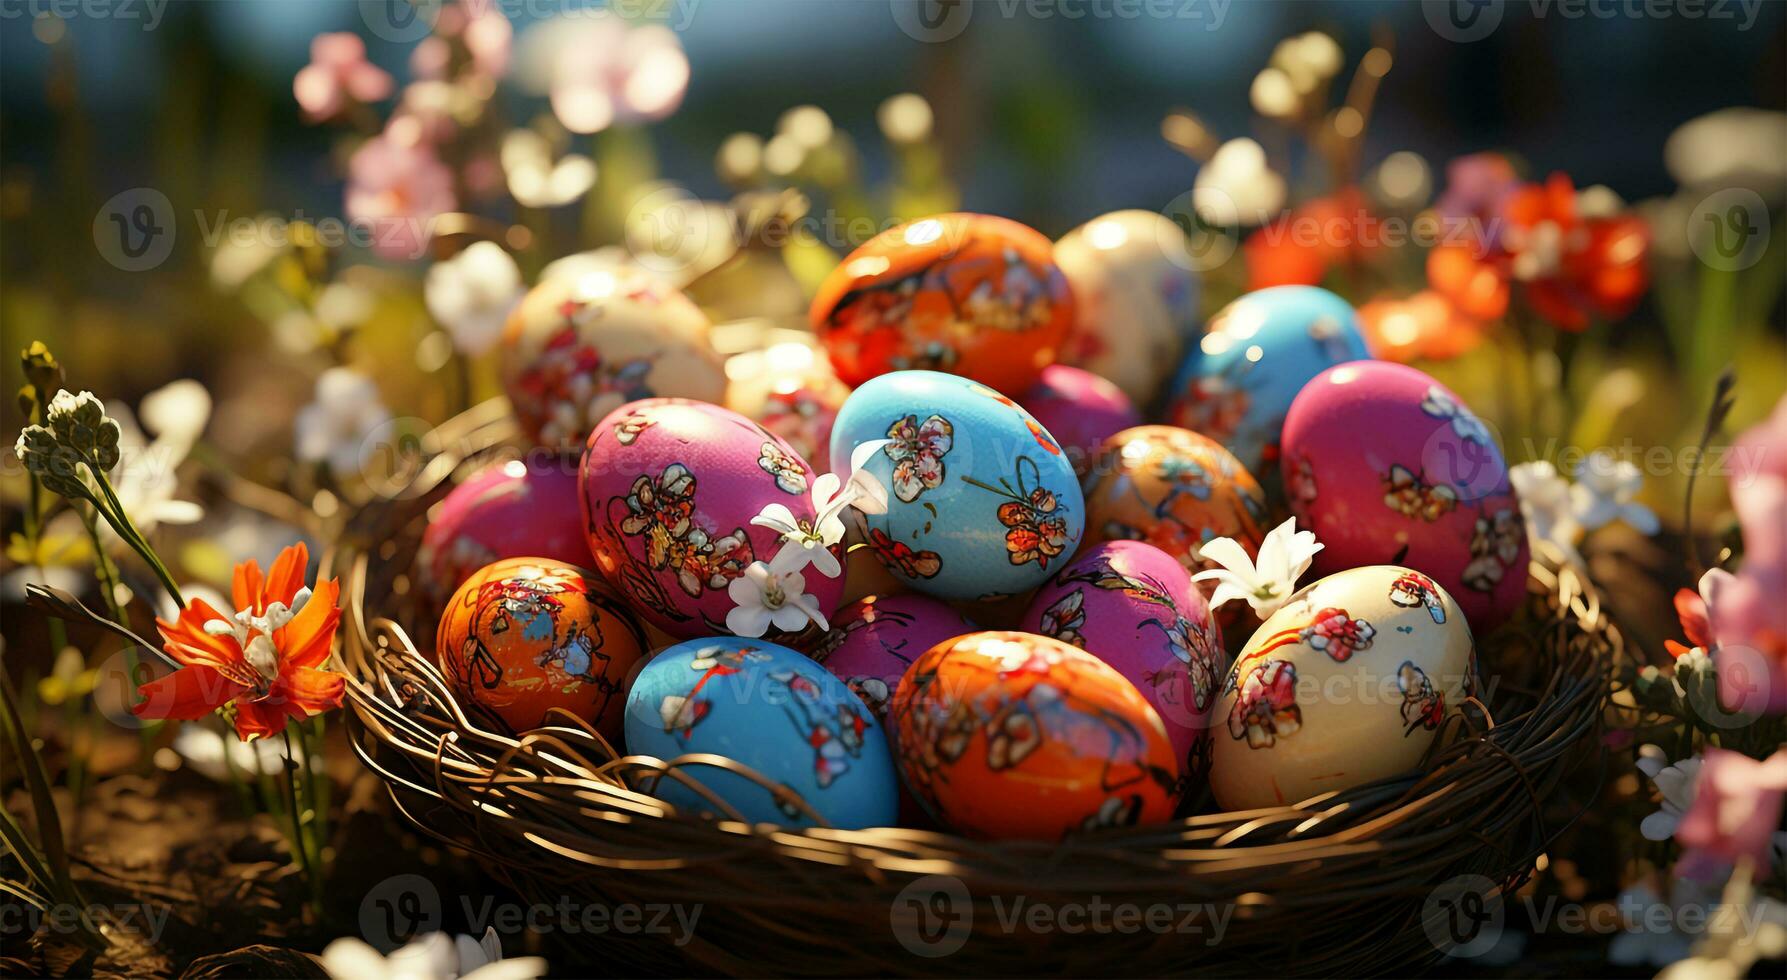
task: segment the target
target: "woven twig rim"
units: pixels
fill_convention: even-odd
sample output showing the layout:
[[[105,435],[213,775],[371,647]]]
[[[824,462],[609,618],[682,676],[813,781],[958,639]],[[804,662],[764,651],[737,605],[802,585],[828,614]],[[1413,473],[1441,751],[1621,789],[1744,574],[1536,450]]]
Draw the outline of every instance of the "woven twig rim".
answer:
[[[753,827],[688,776],[695,766],[722,766],[805,808],[798,795],[723,757],[696,754],[669,761],[624,754],[581,720],[561,712],[548,727],[514,737],[484,729],[455,702],[443,676],[403,624],[423,618],[408,577],[427,507],[440,499],[461,467],[501,454],[515,433],[500,399],[449,421],[424,440],[428,453],[393,493],[360,509],[324,560],[326,574],[343,576],[352,745],[363,763],[384,780],[398,809],[420,832],[473,855],[533,902],[700,904],[699,929],[682,947],[658,935],[606,942],[601,956],[641,969],[824,974],[1117,972],[1156,974],[1358,974],[1431,961],[1442,953],[1430,938],[1433,888],[1460,875],[1483,875],[1505,894],[1527,880],[1536,860],[1593,799],[1596,786],[1572,786],[1567,777],[1596,751],[1612,666],[1625,647],[1591,583],[1557,554],[1536,555],[1529,578],[1531,601],[1523,619],[1477,641],[1485,670],[1497,677],[1490,703],[1472,701],[1451,741],[1439,740],[1419,771],[1280,808],[1192,815],[1163,825],[1100,831],[1055,843],[978,841],[931,830]],[[1177,932],[1007,934],[996,902],[1019,896],[1030,902],[1214,903],[1230,910],[1220,943],[1208,947]],[[901,889],[928,874],[959,879],[975,909],[959,950],[945,960],[914,956],[899,927]],[[649,794],[661,779],[677,780],[735,819],[715,820],[680,812]]]

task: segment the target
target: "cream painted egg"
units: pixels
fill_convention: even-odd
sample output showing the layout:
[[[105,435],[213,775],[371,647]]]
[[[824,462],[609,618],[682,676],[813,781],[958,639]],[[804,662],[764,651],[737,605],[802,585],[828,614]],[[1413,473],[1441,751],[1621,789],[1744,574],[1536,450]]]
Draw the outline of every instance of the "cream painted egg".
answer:
[[[502,384],[525,433],[540,445],[572,451],[580,450],[594,424],[624,403],[655,396],[678,397],[717,403],[725,400],[726,380],[723,363],[710,342],[710,324],[705,314],[684,294],[633,263],[593,260],[562,268],[533,288],[509,316],[502,344]]]
[[[1192,246],[1178,225],[1160,213],[1144,210],[1124,210],[1103,215],[1065,234],[1055,245],[1054,256],[1072,288],[1076,303],[1075,325],[1062,352],[1062,361],[1094,372],[1117,384],[1137,405],[1150,405],[1179,361],[1187,341],[1197,332],[1199,279]]]
[[[1210,783],[1217,801],[1229,811],[1298,803],[1319,794],[1347,789],[1414,769],[1463,699],[1477,691],[1473,637],[1458,603],[1427,576],[1402,566],[1378,565],[1344,570],[1303,588],[1263,623],[1231,666],[1216,711]]]

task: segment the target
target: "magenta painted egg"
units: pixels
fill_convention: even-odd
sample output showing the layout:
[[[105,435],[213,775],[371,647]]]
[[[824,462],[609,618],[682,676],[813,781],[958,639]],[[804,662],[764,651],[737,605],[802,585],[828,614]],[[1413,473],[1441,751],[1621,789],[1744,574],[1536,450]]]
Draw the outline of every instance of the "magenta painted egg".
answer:
[[[1098,449],[1106,439],[1118,432],[1141,424],[1142,420],[1130,398],[1117,386],[1101,376],[1080,368],[1057,364],[1044,368],[1038,380],[1018,401],[1059,443],[1072,462],[1075,472],[1083,476],[1087,472]]]
[[[740,605],[781,613],[784,606],[809,604],[822,614],[836,608],[843,590],[842,570],[830,577],[815,565],[786,571],[775,588],[760,588],[761,577],[745,575],[754,562],[770,563],[785,544],[781,532],[751,522],[768,508],[778,506],[785,520],[810,528],[814,522],[813,469],[780,438],[742,415],[716,405],[675,399],[648,399],[624,405],[599,422],[589,436],[579,479],[586,536],[598,570],[646,620],[680,639],[728,633],[727,614]],[[806,633],[803,627],[769,630],[772,640]]]
[[[1132,541],[1112,541],[1095,544],[1038,590],[1019,627],[1022,631],[1050,636],[1088,651],[1114,668],[1137,687],[1158,712],[1187,775],[1195,779],[1204,771],[1212,708],[1228,665],[1221,634],[1202,593],[1176,558],[1151,545]]]
[[[496,462],[479,470],[453,489],[431,512],[416,561],[417,577],[425,595],[442,602],[476,571],[497,560],[516,557],[546,558],[580,567],[593,565],[580,517],[576,457],[537,452],[525,459]]]
[[[810,655],[841,679],[873,710],[877,718],[885,718],[887,705],[910,664],[933,646],[978,629],[966,617],[945,602],[917,595],[867,596],[840,609],[831,620],[831,628],[810,651]]]
[[[1332,367],[1313,378],[1293,401],[1283,430],[1282,465],[1286,495],[1301,527],[1312,530],[1326,547],[1314,557],[1314,575],[1327,575],[1358,566],[1397,564],[1427,574],[1456,599],[1474,629],[1480,632],[1505,622],[1525,598],[1528,553],[1525,529],[1504,459],[1492,433],[1450,390],[1416,369],[1390,362],[1360,361]]]

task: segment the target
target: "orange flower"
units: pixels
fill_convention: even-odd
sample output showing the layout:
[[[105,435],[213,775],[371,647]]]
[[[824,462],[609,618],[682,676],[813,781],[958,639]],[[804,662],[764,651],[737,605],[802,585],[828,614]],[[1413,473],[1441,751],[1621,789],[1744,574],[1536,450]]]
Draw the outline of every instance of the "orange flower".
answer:
[[[1555,173],[1543,184],[1525,184],[1510,192],[1500,206],[1500,236],[1493,241],[1445,242],[1428,253],[1428,282],[1467,315],[1484,320],[1496,319],[1506,311],[1512,284],[1521,283],[1523,300],[1538,314],[1558,326],[1575,332],[1586,328],[1592,316],[1615,320],[1631,311],[1648,286],[1649,232],[1642,219],[1626,214],[1582,214],[1579,197],[1568,175]]]
[[[1280,285],[1320,285],[1333,265],[1362,262],[1383,243],[1384,235],[1378,218],[1371,214],[1364,194],[1356,187],[1345,187],[1331,196],[1310,200],[1283,217],[1254,231],[1243,244],[1250,291]]]
[[[1419,359],[1445,360],[1460,356],[1476,348],[1484,337],[1481,323],[1465,315],[1443,295],[1434,290],[1424,290],[1405,298],[1381,297],[1358,307],[1358,314],[1369,346],[1375,357],[1406,363]]]
[[[302,542],[283,550],[264,579],[258,563],[252,560],[236,566],[231,599],[238,611],[228,616],[195,598],[173,622],[157,620],[168,653],[184,667],[139,688],[143,700],[131,709],[140,718],[193,720],[233,702],[236,707],[235,725],[243,741],[280,733],[289,717],[300,720],[340,706],[345,690],[345,675],[320,669],[329,658],[340,617],[338,581],[319,582],[314,592],[302,586],[309,553]]]

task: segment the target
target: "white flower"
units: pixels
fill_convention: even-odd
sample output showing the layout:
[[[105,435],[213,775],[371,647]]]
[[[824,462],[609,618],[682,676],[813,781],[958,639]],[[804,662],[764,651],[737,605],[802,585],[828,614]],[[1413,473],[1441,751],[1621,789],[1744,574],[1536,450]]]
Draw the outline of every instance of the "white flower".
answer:
[[[1659,520],[1651,509],[1634,501],[1643,484],[1643,479],[1636,465],[1626,460],[1619,460],[1606,452],[1596,451],[1584,459],[1577,467],[1575,485],[1570,489],[1573,514],[1577,522],[1587,531],[1593,531],[1616,520],[1622,520],[1643,535],[1654,535],[1659,529]]]
[[[792,552],[802,563],[791,566],[797,569],[808,564],[830,579],[842,574],[842,566],[830,550],[844,538],[846,531],[841,515],[845,506],[854,506],[866,513],[883,513],[886,508],[886,491],[877,478],[861,468],[888,440],[860,444],[852,453],[850,478],[845,482],[833,473],[821,474],[812,481],[811,496],[816,516],[811,522],[800,520],[782,503],[770,503],[752,520],[752,524],[778,531],[784,544],[776,557]]]
[[[850,473],[844,492],[849,493],[854,489],[854,495],[849,498],[848,504],[864,514],[873,515],[886,513],[888,505],[888,491],[878,478],[864,468],[869,459],[892,442],[889,438],[862,443],[853,450],[850,461]]]
[[[450,259],[435,263],[427,273],[424,290],[425,302],[430,312],[450,333],[456,346],[467,356],[476,356],[490,349],[500,337],[506,318],[525,293],[519,268],[508,252],[494,242],[480,241],[472,244]]]
[[[140,404],[141,424],[154,438],[149,441],[129,412],[120,405],[114,412],[120,427],[120,462],[109,478],[123,509],[146,536],[163,524],[191,524],[203,519],[204,509],[195,502],[174,498],[179,486],[178,471],[208,423],[213,403],[207,390],[197,381],[181,379],[148,393]],[[120,541],[108,523],[100,523],[101,537],[110,544]]]
[[[385,956],[358,938],[346,937],[335,940],[324,950],[321,958],[324,971],[337,980],[532,980],[547,972],[544,960],[535,956],[502,960],[500,945],[493,928],[488,927],[481,941],[462,935],[449,938],[445,933],[430,933]]]
[[[1286,194],[1285,179],[1269,167],[1264,149],[1250,138],[1236,138],[1223,143],[1199,170],[1194,180],[1193,206],[1200,218],[1212,224],[1245,227],[1262,224],[1270,220],[1284,205]]]
[[[1637,768],[1652,780],[1662,798],[1661,809],[1641,821],[1640,830],[1644,837],[1653,841],[1665,841],[1673,837],[1683,815],[1693,803],[1696,783],[1702,759],[1696,755],[1672,764],[1668,764],[1662,750],[1653,744],[1640,747]]]
[[[725,617],[727,629],[736,635],[744,637],[761,637],[773,626],[780,630],[792,632],[804,629],[809,621],[823,629],[830,628],[814,597],[806,593],[804,578],[800,570],[808,561],[803,549],[782,547],[768,563],[757,561],[746,567],[743,575],[729,583],[728,594],[736,606]]]
[[[295,419],[295,455],[305,462],[323,462],[338,476],[358,470],[372,434],[392,418],[381,401],[377,386],[372,379],[351,368],[333,367],[318,377],[315,401],[300,410]]]
[[[552,208],[575,202],[590,190],[597,178],[597,166],[587,155],[568,153],[553,161],[551,143],[546,137],[531,129],[517,129],[504,136],[499,156],[510,193],[523,206],[534,208]]]
[[[1518,464],[1510,469],[1510,481],[1515,491],[1526,526],[1529,542],[1536,549],[1541,542],[1547,542],[1559,549],[1575,565],[1583,562],[1575,544],[1582,530],[1573,513],[1569,481],[1559,475],[1554,465],[1546,460]]]
[[[1296,580],[1307,570],[1315,554],[1324,548],[1311,531],[1295,531],[1295,518],[1290,518],[1268,534],[1258,550],[1257,560],[1250,559],[1239,543],[1228,537],[1217,538],[1204,544],[1200,550],[1201,557],[1224,567],[1197,573],[1193,581],[1214,580],[1219,582],[1211,602],[1213,609],[1237,598],[1246,600],[1262,620],[1275,611],[1294,593]]]

